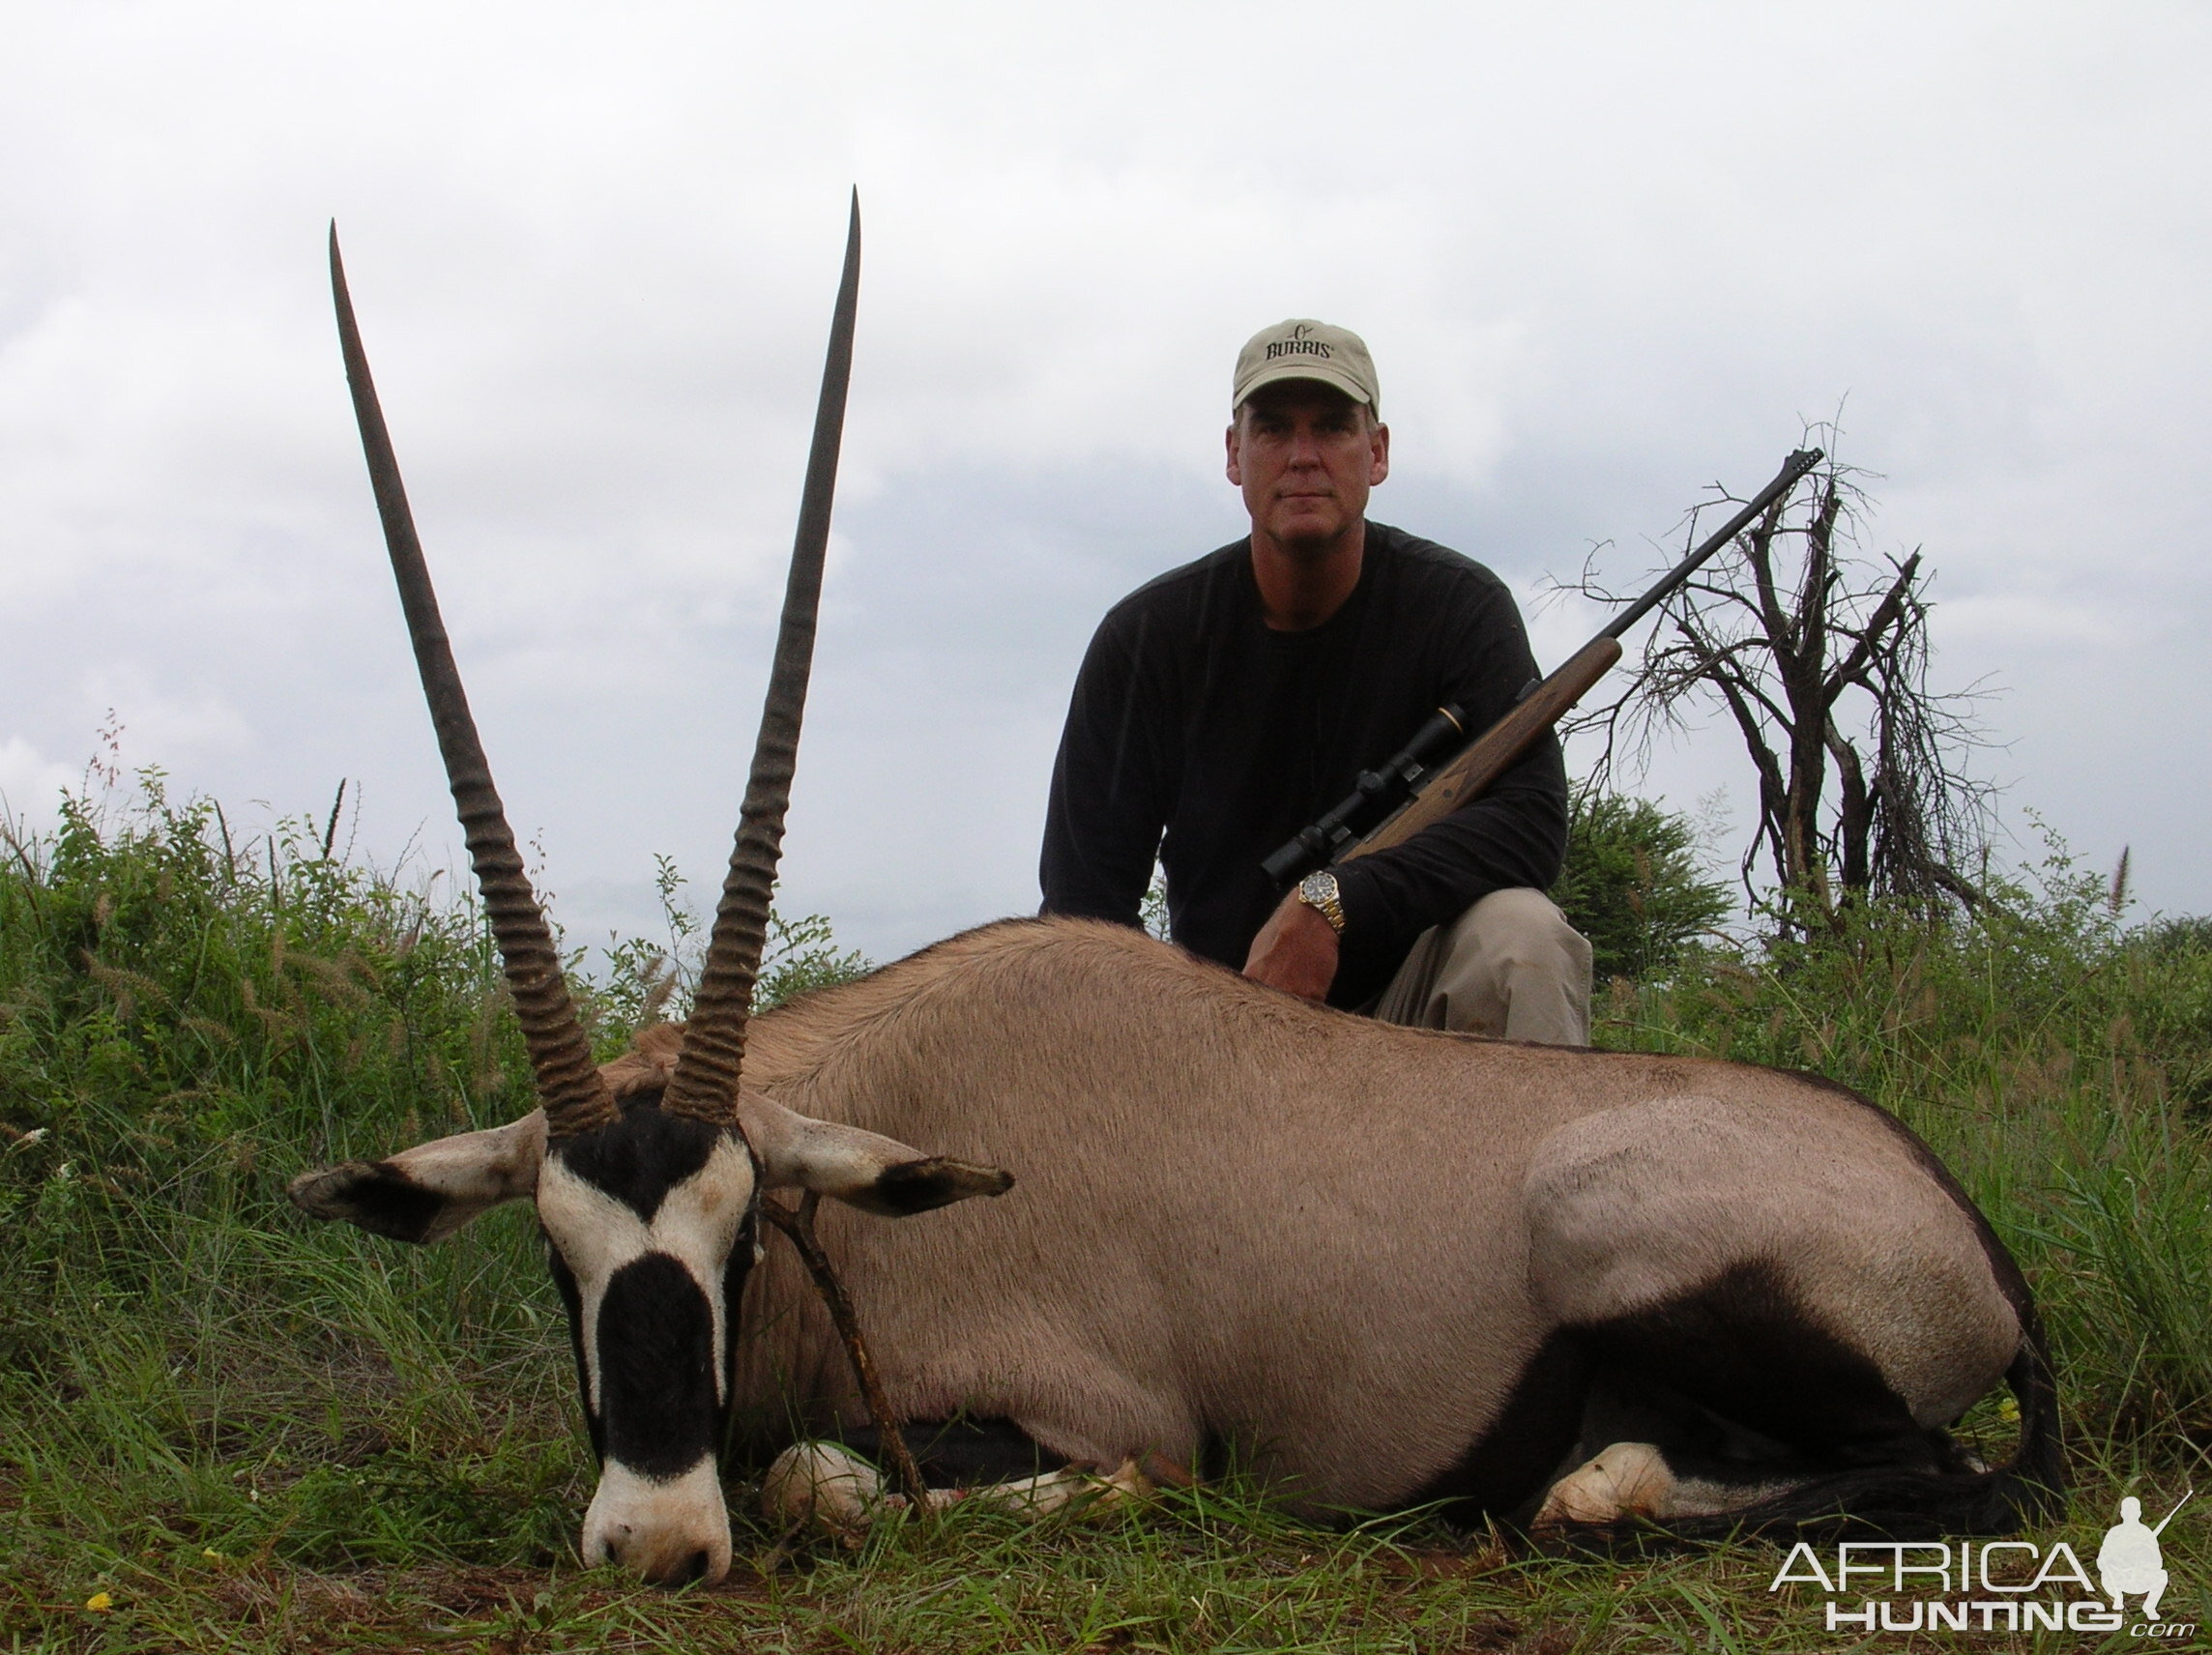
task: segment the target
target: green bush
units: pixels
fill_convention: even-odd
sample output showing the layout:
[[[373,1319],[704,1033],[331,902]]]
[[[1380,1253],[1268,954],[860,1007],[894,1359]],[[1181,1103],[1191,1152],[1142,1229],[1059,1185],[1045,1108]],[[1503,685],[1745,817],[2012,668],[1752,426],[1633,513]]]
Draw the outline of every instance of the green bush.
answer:
[[[1697,829],[1688,818],[1653,802],[1617,794],[1582,790],[1571,798],[1568,847],[1562,871],[1551,893],[1573,925],[1592,942],[1595,979],[1661,977],[1674,970],[1688,943],[1718,926],[1734,906],[1728,887],[1704,877],[1697,851]]]
[[[683,894],[686,882],[668,856],[656,855],[655,883],[665,931],[660,941],[638,938],[616,940],[604,951],[606,971],[584,988],[611,1039],[602,1039],[601,1060],[611,1056],[637,1027],[649,1022],[686,1016],[712,927]],[[752,1002],[755,1012],[769,1009],[803,993],[865,975],[872,966],[860,952],[838,947],[830,919],[818,914],[789,918],[771,908]]]

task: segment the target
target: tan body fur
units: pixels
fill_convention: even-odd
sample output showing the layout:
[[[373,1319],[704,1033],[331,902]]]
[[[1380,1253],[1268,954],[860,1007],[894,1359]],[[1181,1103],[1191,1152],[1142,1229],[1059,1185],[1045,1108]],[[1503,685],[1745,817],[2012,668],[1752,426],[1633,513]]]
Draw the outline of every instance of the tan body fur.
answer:
[[[746,1084],[790,1110],[1004,1166],[1018,1180],[1010,1195],[887,1226],[825,1207],[821,1234],[847,1282],[900,1417],[1004,1416],[1071,1461],[1109,1468],[1149,1451],[1188,1466],[1208,1437],[1237,1446],[1305,1502],[1381,1507],[1412,1497],[1484,1435],[1547,1333],[1647,1308],[1745,1262],[1773,1263],[1818,1324],[1871,1360],[1923,1426],[1949,1420],[2000,1378],[2023,1337],[1971,1220],[1910,1141],[1863,1102],[1817,1082],[1737,1064],[1524,1046],[1386,1027],[1291,1000],[1122,928],[1059,919],[993,925],[755,1021]],[[837,1419],[862,1423],[840,1346],[789,1249],[773,1238],[744,1298],[736,1392],[742,1425],[771,1448]],[[649,1051],[609,1072],[623,1089],[654,1078]]]

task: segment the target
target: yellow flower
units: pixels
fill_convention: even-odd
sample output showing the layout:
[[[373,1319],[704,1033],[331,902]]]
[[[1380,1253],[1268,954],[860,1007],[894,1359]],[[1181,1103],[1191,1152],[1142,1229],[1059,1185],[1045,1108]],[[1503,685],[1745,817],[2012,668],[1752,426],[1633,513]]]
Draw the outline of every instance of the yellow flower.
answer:
[[[1999,1417],[2007,1423],[2018,1423],[2020,1416],[2020,1407],[2014,1398],[2008,1396],[2000,1400],[1997,1409]]]
[[[212,1562],[220,1563],[226,1560],[224,1554],[214,1549],[208,1548],[203,1550],[202,1556]]]
[[[96,1612],[104,1612],[112,1608],[112,1597],[105,1591],[101,1591],[94,1594],[86,1600],[84,1607],[88,1611]]]

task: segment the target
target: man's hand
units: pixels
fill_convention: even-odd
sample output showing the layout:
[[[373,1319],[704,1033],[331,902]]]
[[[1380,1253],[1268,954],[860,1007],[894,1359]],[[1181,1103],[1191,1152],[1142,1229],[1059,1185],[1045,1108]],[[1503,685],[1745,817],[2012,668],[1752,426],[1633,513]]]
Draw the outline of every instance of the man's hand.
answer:
[[[1338,935],[1324,915],[1293,894],[1287,896],[1255,938],[1242,973],[1249,978],[1316,1002],[1323,1001],[1331,986],[1339,962]]]

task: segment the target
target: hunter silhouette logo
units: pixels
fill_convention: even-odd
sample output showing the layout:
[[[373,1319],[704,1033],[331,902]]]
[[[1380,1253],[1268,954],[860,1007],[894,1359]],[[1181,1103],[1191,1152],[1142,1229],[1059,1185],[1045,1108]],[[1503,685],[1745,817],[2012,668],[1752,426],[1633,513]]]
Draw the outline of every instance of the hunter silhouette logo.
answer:
[[[2146,1621],[2160,1620],[2159,1603],[2170,1579],[2164,1565],[2159,1536],[2192,1495],[2191,1490],[2155,1527],[2142,1524],[2140,1501],[2132,1495],[2120,1501],[2120,1522],[2108,1530],[2097,1555],[2097,1569],[2102,1589],[2110,1597],[2114,1611],[2124,1613],[2123,1596],[2142,1594],[2141,1611]]]
[[[2095,1580],[2068,1542],[2043,1546],[2023,1539],[1977,1542],[1843,1542],[1826,1557],[1805,1541],[1793,1547],[1768,1586],[1770,1593],[1790,1584],[1815,1585],[1831,1597],[1815,1611],[1827,1632],[1898,1633],[1945,1630],[1959,1632],[2119,1632],[2170,1644],[2196,1637],[2196,1624],[2167,1620],[2159,1609],[2170,1581],[2159,1538],[2193,1495],[2187,1493],[2156,1526],[2142,1523],[2140,1500],[2131,1495],[2119,1502],[2119,1522],[2107,1530],[2095,1557]],[[2131,1623],[2125,1609],[2128,1597],[2139,1598],[2139,1618]]]

